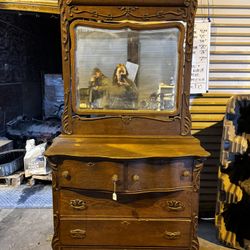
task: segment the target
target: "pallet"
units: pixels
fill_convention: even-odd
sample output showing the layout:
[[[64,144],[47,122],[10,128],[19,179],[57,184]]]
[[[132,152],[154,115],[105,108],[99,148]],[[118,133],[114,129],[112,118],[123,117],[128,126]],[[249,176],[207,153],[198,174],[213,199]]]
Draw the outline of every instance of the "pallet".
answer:
[[[11,175],[7,176],[0,176],[0,187],[4,187],[9,186],[16,187],[20,186],[24,179],[24,171],[19,171]]]
[[[28,180],[28,185],[32,186],[35,185],[36,181],[37,180],[48,181],[52,181],[52,173],[48,173],[47,175],[31,175],[33,176],[29,179]]]

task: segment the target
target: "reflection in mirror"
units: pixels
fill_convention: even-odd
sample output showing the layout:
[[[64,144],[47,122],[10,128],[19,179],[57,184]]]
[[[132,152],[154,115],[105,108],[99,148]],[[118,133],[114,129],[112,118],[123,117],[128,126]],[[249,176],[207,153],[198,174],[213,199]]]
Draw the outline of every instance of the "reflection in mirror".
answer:
[[[116,29],[111,29],[95,28],[78,25],[74,28],[75,36],[75,78],[77,94],[76,97],[77,110],[129,110],[152,111],[176,111],[176,101],[178,74],[180,37],[180,30],[176,27],[172,27],[149,30],[133,30],[128,28]]]

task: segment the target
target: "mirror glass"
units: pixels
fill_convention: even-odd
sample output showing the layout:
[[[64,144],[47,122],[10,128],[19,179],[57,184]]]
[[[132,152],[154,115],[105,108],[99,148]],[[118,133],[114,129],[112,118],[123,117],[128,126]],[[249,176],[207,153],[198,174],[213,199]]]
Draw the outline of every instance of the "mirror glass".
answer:
[[[182,51],[182,42],[180,38],[181,32],[178,27],[167,27],[148,30],[149,29],[140,29],[120,28],[114,29],[96,28],[79,25],[74,26],[74,35],[75,39],[74,44],[74,87],[76,91],[75,97],[76,108],[81,111],[92,110],[124,110],[147,111],[175,111],[177,106],[177,100],[178,74],[180,59],[179,51]]]

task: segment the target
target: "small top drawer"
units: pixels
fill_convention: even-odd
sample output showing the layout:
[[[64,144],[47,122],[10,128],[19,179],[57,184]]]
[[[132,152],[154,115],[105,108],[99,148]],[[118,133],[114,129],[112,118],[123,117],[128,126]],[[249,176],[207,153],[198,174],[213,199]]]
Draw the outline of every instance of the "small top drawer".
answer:
[[[149,191],[162,191],[166,190],[171,191],[179,189],[180,190],[184,189],[192,186],[192,166],[193,162],[192,159],[186,158],[182,159],[166,160],[165,159],[159,160],[143,160],[130,162],[128,166],[128,190],[132,192]]]
[[[65,160],[59,167],[59,186],[64,187],[81,189],[98,190],[116,192],[134,193],[153,192],[159,192],[183,190],[188,187],[192,187],[192,170],[193,160],[190,158],[181,158],[179,159],[173,159],[169,160],[165,159],[144,159],[124,161],[99,161]]]
[[[65,160],[59,168],[59,185],[63,187],[77,188],[99,190],[103,190],[112,191],[114,188],[114,182],[115,186],[117,192],[124,190],[123,183],[124,183],[123,174],[124,169],[123,164],[119,162],[99,161],[87,161],[69,160]]]

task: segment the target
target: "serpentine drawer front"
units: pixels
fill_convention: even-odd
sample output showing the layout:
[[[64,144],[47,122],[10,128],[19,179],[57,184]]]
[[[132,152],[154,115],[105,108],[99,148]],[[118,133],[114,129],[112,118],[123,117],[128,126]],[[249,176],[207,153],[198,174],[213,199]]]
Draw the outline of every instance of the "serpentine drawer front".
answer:
[[[114,189],[118,192],[140,192],[163,191],[183,190],[184,188],[192,186],[192,159],[176,160],[149,160],[124,161],[89,161],[65,160],[59,169],[60,181],[60,186],[65,187],[93,190],[99,190],[114,191]]]
[[[124,173],[123,166],[122,162],[102,161],[91,161],[65,160],[60,167],[59,176],[60,174],[60,186],[65,187],[77,188],[81,189],[85,189],[104,190],[113,191],[114,187],[114,183],[115,181],[117,191],[124,191]]]
[[[97,245],[108,246],[112,245],[113,247],[121,245],[126,246],[142,246],[146,247],[151,246],[164,246],[187,247],[190,243],[190,235],[191,225],[190,220],[154,220],[150,219],[136,220],[130,220],[116,219],[112,220],[108,219],[89,219],[87,220],[61,220],[60,224],[61,240],[63,245],[87,245],[92,246]]]
[[[147,160],[141,160],[133,161],[128,163],[128,190],[133,192],[137,192],[141,191],[143,192],[153,190],[155,191],[169,189],[167,190],[178,189],[182,189],[182,190],[186,187],[191,187],[192,183],[192,165],[193,163],[191,159],[183,160],[168,160],[164,159],[160,160]]]
[[[107,218],[125,217],[137,219],[144,218],[168,218],[189,217],[191,213],[192,197],[192,191],[182,191],[166,193],[152,193],[133,195],[122,195],[118,194],[118,201],[112,201],[110,193],[98,192],[89,192],[65,190],[60,190],[60,212],[61,216],[73,216],[77,217],[81,216],[96,217],[109,217]]]

